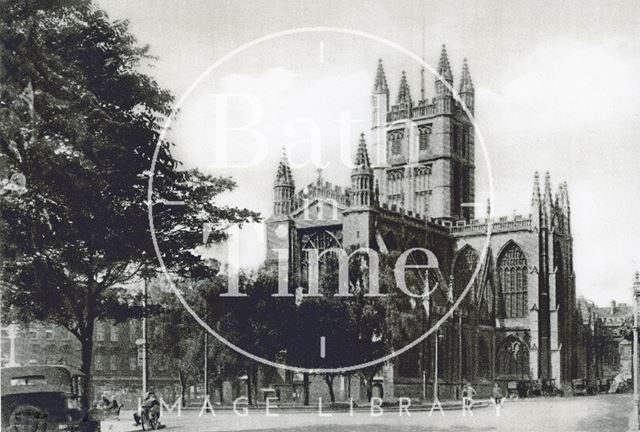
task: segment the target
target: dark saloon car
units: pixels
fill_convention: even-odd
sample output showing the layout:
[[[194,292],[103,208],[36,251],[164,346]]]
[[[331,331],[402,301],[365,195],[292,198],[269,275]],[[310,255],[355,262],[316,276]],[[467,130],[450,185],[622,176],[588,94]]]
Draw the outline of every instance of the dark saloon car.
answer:
[[[68,431],[94,431],[99,430],[99,423],[92,421],[83,421],[84,416],[81,409],[82,381],[86,378],[81,371],[69,367],[48,365],[38,366],[3,367],[1,375],[2,432],[38,432],[63,430]]]

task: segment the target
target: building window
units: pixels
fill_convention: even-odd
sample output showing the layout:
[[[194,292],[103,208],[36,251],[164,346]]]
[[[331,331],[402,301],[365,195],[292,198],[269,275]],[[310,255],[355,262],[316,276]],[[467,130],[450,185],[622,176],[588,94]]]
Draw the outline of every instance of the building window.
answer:
[[[419,151],[424,151],[428,150],[430,141],[431,130],[431,126],[421,126],[418,128],[419,136]]]
[[[504,300],[504,314],[506,318],[517,318],[527,316],[528,307],[527,290],[527,263],[525,255],[522,251],[515,243],[511,243],[506,247],[498,261],[498,273]]]
[[[401,154],[402,146],[403,131],[399,130],[394,131],[390,131],[388,134],[388,142],[391,149],[391,155],[397,155]]]
[[[100,371],[104,369],[103,358],[101,354],[96,354],[94,362],[94,369]]]
[[[133,371],[137,369],[137,356],[134,355],[129,357],[129,369]]]
[[[118,369],[117,361],[117,357],[116,355],[112,355],[111,357],[110,355],[110,370],[114,371]]]
[[[138,336],[137,330],[138,328],[136,321],[132,320],[129,325],[129,338],[130,342],[134,343],[137,340]]]
[[[48,340],[53,340],[54,338],[54,334],[53,330],[46,330],[45,333],[45,339]]]
[[[118,330],[117,326],[113,325],[111,328],[110,335],[110,340],[113,342],[117,342],[119,339]]]
[[[104,333],[104,326],[100,323],[96,323],[96,337],[97,341],[104,341],[105,336]]]
[[[30,339],[37,339],[38,337],[38,332],[35,330],[29,330],[29,335]]]

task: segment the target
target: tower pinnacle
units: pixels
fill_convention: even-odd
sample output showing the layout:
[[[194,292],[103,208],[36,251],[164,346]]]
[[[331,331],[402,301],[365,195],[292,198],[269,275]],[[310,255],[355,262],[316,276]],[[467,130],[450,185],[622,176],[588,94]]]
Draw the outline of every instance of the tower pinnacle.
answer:
[[[469,70],[466,58],[464,58],[460,82],[459,89],[459,93],[462,94],[468,92],[474,92],[474,87]]]
[[[438,72],[444,79],[450,83],[454,82],[453,81],[453,77],[445,46],[443,43],[439,61],[438,68]]]
[[[541,196],[540,192],[539,177],[539,173],[536,171],[534,174],[534,180],[532,198],[532,206],[539,205],[540,203]]]
[[[361,133],[356,155],[355,162],[356,169],[365,169],[367,170],[371,168],[370,161],[366,145],[364,133]]]
[[[351,188],[351,207],[367,207],[375,204],[374,186],[373,171],[371,167],[365,140],[364,133],[361,133],[355,159],[355,166],[352,171],[351,178],[352,187]]]
[[[377,93],[388,94],[389,91],[383,67],[382,59],[379,59],[376,74],[373,93]]]
[[[402,74],[396,104],[406,103],[410,104],[412,103],[409,85],[408,85],[405,71],[402,71]]]
[[[294,182],[293,178],[289,164],[287,155],[285,150],[283,147],[282,151],[282,155],[278,165],[276,176],[275,185],[281,185],[294,186]]]

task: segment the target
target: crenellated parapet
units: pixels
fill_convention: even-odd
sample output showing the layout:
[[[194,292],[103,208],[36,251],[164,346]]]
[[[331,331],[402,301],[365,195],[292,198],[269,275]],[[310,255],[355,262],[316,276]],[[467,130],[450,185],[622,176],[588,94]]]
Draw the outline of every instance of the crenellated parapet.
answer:
[[[532,223],[532,215],[515,215],[511,217],[500,217],[496,219],[473,219],[468,221],[462,220],[455,222],[449,226],[450,233],[456,236],[475,235],[484,235],[487,231],[487,225],[490,221],[492,229],[492,233],[506,232],[524,230],[531,231],[535,227]]]

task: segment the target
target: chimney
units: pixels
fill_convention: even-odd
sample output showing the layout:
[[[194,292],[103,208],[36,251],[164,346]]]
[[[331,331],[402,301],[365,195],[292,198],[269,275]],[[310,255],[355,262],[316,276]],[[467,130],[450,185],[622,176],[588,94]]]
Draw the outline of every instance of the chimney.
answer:
[[[614,315],[616,311],[616,301],[614,300],[612,300],[610,304],[611,304],[611,315]]]

